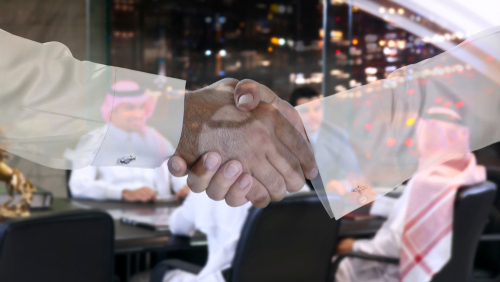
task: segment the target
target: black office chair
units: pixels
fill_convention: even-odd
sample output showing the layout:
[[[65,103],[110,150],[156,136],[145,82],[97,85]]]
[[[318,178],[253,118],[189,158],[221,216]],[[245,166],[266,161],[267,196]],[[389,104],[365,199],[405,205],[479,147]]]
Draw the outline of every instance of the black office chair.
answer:
[[[234,259],[230,270],[223,272],[227,281],[243,282],[248,281],[270,282],[291,281],[328,281],[332,257],[336,246],[339,222],[334,219],[330,219],[316,194],[312,192],[290,196],[279,202],[270,203],[267,208],[251,208],[241,234]],[[150,282],[160,282],[168,269],[181,269],[196,274],[200,271],[202,267],[178,260],[168,260],[159,263],[154,269]]]
[[[496,190],[496,184],[487,181],[478,185],[463,187],[458,191],[455,203],[453,230],[452,255],[449,262],[444,266],[442,270],[433,277],[432,282],[451,282],[470,281],[472,275],[475,252],[486,222],[493,200]],[[341,261],[346,257],[354,257],[369,260],[395,264],[399,264],[399,259],[379,256],[375,256],[358,252],[351,252],[337,257],[333,264],[333,273],[335,273]]]
[[[113,282],[114,242],[114,226],[112,218],[105,212],[86,210],[79,210],[49,215],[19,219],[10,219],[0,223],[0,281],[11,282],[90,282]]]
[[[488,224],[487,224],[478,247],[475,264],[474,275],[474,281],[480,282],[481,281],[495,281],[500,282],[500,194],[497,190],[489,216]],[[496,167],[487,167],[487,179],[500,187],[500,168]]]

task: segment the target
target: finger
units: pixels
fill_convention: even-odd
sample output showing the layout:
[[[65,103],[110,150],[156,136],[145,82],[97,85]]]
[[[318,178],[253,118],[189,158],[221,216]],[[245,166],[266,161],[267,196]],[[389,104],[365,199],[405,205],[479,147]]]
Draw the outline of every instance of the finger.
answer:
[[[187,174],[188,172],[187,166],[186,162],[182,157],[173,155],[168,161],[168,169],[171,174],[176,177],[181,177]]]
[[[226,195],[225,200],[228,205],[234,207],[242,206],[248,202],[248,199],[245,197],[249,191],[253,184],[253,177],[248,174],[242,174],[239,178],[229,189],[228,193]]]
[[[187,182],[188,187],[195,193],[199,193],[205,191],[209,185],[212,178],[220,167],[222,160],[221,156],[216,152],[208,152],[200,158],[198,162],[193,166],[188,175]]]
[[[299,113],[287,102],[278,97],[271,89],[264,85],[249,79],[241,80],[236,86],[235,91],[235,102],[238,108],[243,111],[248,111],[254,109],[261,101],[270,104],[278,110],[291,124],[295,126],[297,130],[307,138]]]
[[[243,166],[239,161],[235,160],[231,160],[222,166],[215,175],[209,185],[206,191],[209,198],[214,200],[219,201],[224,199],[230,187],[236,182],[243,171]]]
[[[271,200],[267,189],[254,177],[252,181],[252,185],[246,196],[246,199],[250,201],[254,206],[259,208],[263,208],[267,206]]]
[[[258,163],[258,166],[252,167],[251,170],[255,179],[267,190],[270,201],[278,201],[282,200],[285,196],[287,191],[285,181],[281,174],[267,161],[269,160],[265,160]]]
[[[266,156],[272,166],[278,171],[285,181],[286,186],[286,190],[291,193],[297,192],[303,188],[305,184],[305,180],[303,172],[300,163],[293,153],[292,153],[284,146],[280,144],[275,150],[270,150],[266,152]],[[278,144],[280,142],[274,142]]]
[[[318,174],[318,171],[313,152],[310,147],[308,143],[298,131],[286,120],[277,123],[277,126],[275,126],[275,133],[280,142],[292,152],[299,161],[301,165],[302,170],[306,178],[312,179],[316,178]]]

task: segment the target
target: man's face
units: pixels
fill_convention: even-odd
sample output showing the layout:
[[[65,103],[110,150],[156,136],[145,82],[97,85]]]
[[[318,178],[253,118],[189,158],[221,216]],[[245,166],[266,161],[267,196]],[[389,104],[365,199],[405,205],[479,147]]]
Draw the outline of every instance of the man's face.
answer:
[[[299,109],[299,113],[301,117],[304,124],[305,128],[308,132],[316,132],[319,128],[322,122],[323,116],[323,111],[321,103],[310,103],[303,106]],[[297,101],[297,106],[302,105],[315,100],[319,100],[319,96],[309,98],[299,98]]]
[[[113,111],[112,122],[116,127],[125,131],[130,132],[137,132],[141,130],[145,116],[146,112],[146,103],[132,103],[124,102],[117,105]]]

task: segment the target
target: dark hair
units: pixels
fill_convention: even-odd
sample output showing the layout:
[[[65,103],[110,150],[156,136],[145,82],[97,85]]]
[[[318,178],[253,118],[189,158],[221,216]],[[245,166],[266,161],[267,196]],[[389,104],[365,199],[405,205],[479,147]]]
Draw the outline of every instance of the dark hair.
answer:
[[[297,100],[301,98],[305,98],[309,99],[320,96],[318,92],[314,89],[313,88],[304,86],[305,87],[301,87],[294,89],[289,99],[289,103],[293,106],[297,106]]]

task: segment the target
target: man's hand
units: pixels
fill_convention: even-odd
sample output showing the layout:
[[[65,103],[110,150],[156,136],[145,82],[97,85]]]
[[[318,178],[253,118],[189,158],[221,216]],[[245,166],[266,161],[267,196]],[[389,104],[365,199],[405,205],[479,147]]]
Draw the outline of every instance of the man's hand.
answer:
[[[353,246],[356,240],[352,238],[345,238],[340,241],[337,246],[336,255],[340,255],[346,253],[351,252],[353,248]]]
[[[190,191],[188,186],[186,185],[185,184],[175,195],[175,199],[178,200],[183,200],[189,195],[189,191]]]
[[[137,189],[133,190],[127,189],[122,191],[122,199],[127,202],[141,202],[145,203],[148,202],[152,202],[156,200],[156,191],[148,187],[144,187]]]
[[[187,167],[194,165],[188,177],[188,186],[195,192],[207,191],[208,196],[215,200],[225,199],[231,205],[240,205],[247,201],[241,199],[243,191],[251,190],[245,197],[258,207],[266,206],[270,200],[279,201],[286,195],[286,191],[293,192],[300,190],[304,184],[304,175],[314,179],[318,174],[312,151],[306,139],[277,109],[275,105],[260,102],[252,111],[246,112],[239,111],[234,104],[235,88],[239,81],[232,79],[225,79],[208,87],[186,94],[184,124],[180,142],[176,152],[177,157],[170,158],[169,169],[174,176],[184,175]],[[217,169],[224,163],[217,175],[210,181],[206,173]],[[238,199],[231,201],[232,194]],[[212,151],[205,155],[200,159],[201,154]],[[253,176],[250,180],[248,174]]]

